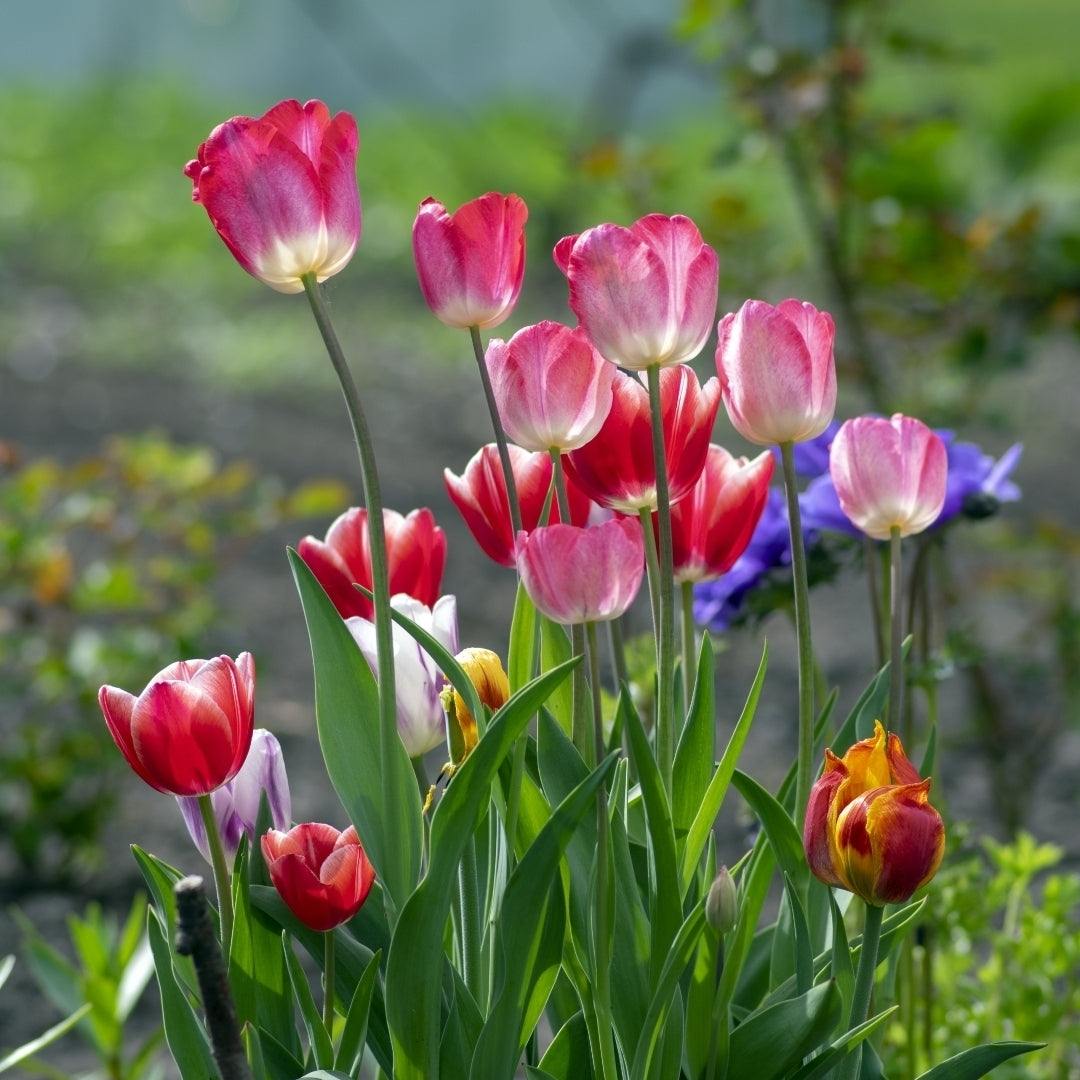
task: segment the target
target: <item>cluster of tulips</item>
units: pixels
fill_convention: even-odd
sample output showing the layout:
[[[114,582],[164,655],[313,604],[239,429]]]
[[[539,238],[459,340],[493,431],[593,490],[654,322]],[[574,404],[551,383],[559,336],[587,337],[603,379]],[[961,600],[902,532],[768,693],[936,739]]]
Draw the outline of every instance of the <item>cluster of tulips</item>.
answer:
[[[544,321],[483,345],[480,332],[501,325],[513,312],[524,276],[526,205],[517,195],[488,193],[452,212],[431,198],[420,205],[412,233],[420,290],[438,320],[469,333],[492,416],[494,441],[480,448],[460,475],[445,470],[446,491],[485,554],[520,580],[519,608],[541,629],[524,662],[527,678],[580,656],[561,726],[585,769],[598,776],[596,846],[612,844],[610,803],[629,796],[608,766],[612,742],[597,688],[597,623],[618,623],[647,577],[656,638],[657,698],[634,757],[647,807],[650,853],[658,806],[678,806],[687,768],[713,775],[713,754],[697,768],[682,761],[696,666],[690,621],[695,587],[724,578],[746,551],[765,512],[777,460],[785,475],[800,652],[797,763],[787,828],[802,835],[805,865],[824,884],[855,894],[869,905],[858,983],[847,1005],[849,1032],[867,1021],[882,908],[906,902],[933,877],[944,852],[944,827],[924,780],[880,721],[840,757],[827,749],[819,778],[803,545],[793,468],[795,444],[825,445],[829,478],[844,517],[862,535],[891,543],[898,585],[900,539],[933,526],[945,504],[949,474],[946,442],[919,420],[900,415],[834,422],[836,387],[832,317],[803,300],[751,301],[715,322],[719,260],[689,217],[652,214],[627,227],[606,223],[561,240],[554,251],[578,326]],[[320,283],[347,267],[361,232],[355,121],[316,102],[285,101],[259,119],[236,117],[215,128],[185,170],[215,229],[245,271],[282,293],[306,292],[342,382],[364,468],[366,507],[348,510],[319,538],[300,540],[294,574],[308,568],[378,683],[379,718],[369,721],[381,790],[357,793],[324,743],[328,769],[354,821],[342,831],[323,823],[292,824],[287,780],[276,739],[254,725],[255,675],[251,655],[180,661],[156,675],[139,695],[102,686],[99,701],[116,744],[143,781],[178,798],[193,839],[216,870],[222,941],[229,949],[233,866],[239,848],[262,856],[272,884],[300,925],[324,933],[354,918],[379,880],[390,944],[386,1022],[393,1054],[379,1065],[398,1076],[432,1076],[440,1045],[415,1047],[400,1025],[440,1025],[395,1011],[395,953],[418,894],[417,865],[435,881],[436,845],[403,870],[387,800],[431,816],[432,837],[438,833],[441,804],[425,805],[425,754],[444,744],[459,776],[529,683],[492,650],[459,648],[455,597],[441,594],[447,539],[426,507],[404,515],[383,508],[365,422],[321,300]],[[688,1037],[674,1073],[651,1043],[644,1072],[619,1025],[618,985],[611,985],[621,868],[601,857],[589,888],[596,929],[581,1000],[589,1025],[590,1067],[595,1076],[713,1074],[726,1042]],[[702,909],[695,933],[729,934],[740,910],[731,874],[702,859],[708,820],[683,888],[686,911]],[[524,867],[531,848],[521,841],[531,758],[519,741],[507,792],[491,796],[507,835],[484,841],[489,858]],[[766,450],[749,461],[711,441],[721,400],[735,431]],[[463,930],[459,975],[481,1009],[498,1005],[491,984],[475,973]],[[333,967],[327,959],[325,1030],[352,1023],[348,1001],[335,1003]],[[702,384],[690,364],[717,327],[716,376]],[[829,1052],[849,1076],[858,1068],[862,1035]],[[419,783],[402,796],[398,754],[403,747]],[[901,623],[893,619],[893,672],[901,669]],[[893,674],[888,717],[898,716],[902,679]],[[513,1065],[533,1034],[512,1032]],[[487,884],[496,894],[508,872],[505,865]],[[383,798],[383,817],[364,807]]]

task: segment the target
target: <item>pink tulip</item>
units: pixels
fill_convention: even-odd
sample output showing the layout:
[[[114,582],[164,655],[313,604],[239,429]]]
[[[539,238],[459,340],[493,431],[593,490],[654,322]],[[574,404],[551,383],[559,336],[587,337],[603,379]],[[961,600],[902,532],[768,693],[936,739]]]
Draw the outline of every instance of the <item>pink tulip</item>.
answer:
[[[507,568],[515,566],[515,541],[508,505],[506,488],[496,445],[492,443],[485,446],[472,457],[461,476],[444,469],[444,481],[449,497],[461,514],[470,532],[488,557]],[[532,531],[538,524],[551,487],[553,465],[548,453],[530,452],[512,444],[508,448],[520,506],[523,528]],[[584,525],[590,514],[591,500],[567,477],[567,493],[572,524]],[[552,498],[548,520],[553,523],[560,521],[556,500]]]
[[[763,514],[774,469],[774,457],[768,450],[749,462],[746,458],[735,458],[724,448],[712,443],[709,447],[705,466],[697,483],[689,495],[673,506],[671,512],[674,578],[677,583],[707,581],[726,573],[745,550]],[[655,515],[653,528],[658,528]]]
[[[443,204],[429,197],[421,203],[413,227],[413,249],[421,290],[430,309],[446,325],[457,328],[489,328],[499,325],[510,315],[518,299],[524,274],[526,248],[524,227],[528,214],[525,202],[517,196],[487,193],[449,214]]]
[[[628,228],[606,223],[557,242],[553,259],[569,280],[569,305],[601,354],[613,363],[632,370],[643,370],[655,364],[672,365],[688,361],[699,353],[710,334],[716,310],[718,279],[718,256],[703,240],[697,227],[688,217],[650,214]]]
[[[303,291],[302,276],[313,273],[320,282],[342,270],[352,258],[361,232],[361,209],[355,174],[358,140],[355,119],[343,111],[332,118],[323,102],[287,100],[277,104],[261,118],[235,117],[216,127],[183,171],[193,182],[193,201],[203,204],[218,234],[243,268],[278,292],[293,293]]]
[[[612,404],[612,383],[617,370],[599,354],[581,328],[575,329],[547,321],[522,329],[507,342],[494,338],[488,345],[486,361],[499,414],[508,437],[527,451],[572,450],[590,441],[599,430]]]
[[[614,518],[599,525],[584,528],[568,525],[555,525],[537,528],[531,533],[519,532],[517,540],[517,565],[522,584],[536,608],[553,621],[566,624],[611,620],[623,614],[634,600],[644,575],[644,546],[639,523],[626,518]]]
[[[618,371],[613,384],[613,404],[597,436],[586,445],[563,456],[568,476],[591,498],[608,509],[635,514],[642,508],[655,509],[657,501],[649,397],[639,378]],[[720,397],[720,386],[714,378],[701,387],[692,369],[682,364],[660,371],[660,393],[670,501],[673,505],[691,492],[704,466]]]
[[[99,703],[112,738],[134,771],[149,785],[164,793],[187,796],[209,794],[236,775],[248,755],[254,728],[254,663],[251,654],[244,652],[234,661],[226,655],[207,660],[178,661],[159,672],[138,696],[107,684],[99,689]]]
[[[843,511],[857,528],[874,539],[888,540],[894,527],[904,536],[922,532],[938,518],[944,504],[947,480],[947,451],[941,438],[919,420],[896,414],[892,418],[862,417],[846,421],[839,429],[830,449],[830,473]]]
[[[353,586],[355,582],[372,589],[371,553],[366,508],[349,508],[332,523],[323,542],[309,535],[297,545],[298,553],[314,574],[343,618],[354,616],[373,618],[373,603]],[[428,508],[420,508],[405,515],[386,509],[383,514],[391,595],[404,592],[430,607],[438,600],[446,557],[446,537]]]
[[[746,439],[761,446],[806,441],[821,434],[833,418],[836,395],[836,378],[833,351],[834,327],[831,316],[804,302],[789,298],[775,307],[758,300],[746,300],[738,313],[726,315],[720,322],[716,361],[722,386],[724,403],[733,426]]]

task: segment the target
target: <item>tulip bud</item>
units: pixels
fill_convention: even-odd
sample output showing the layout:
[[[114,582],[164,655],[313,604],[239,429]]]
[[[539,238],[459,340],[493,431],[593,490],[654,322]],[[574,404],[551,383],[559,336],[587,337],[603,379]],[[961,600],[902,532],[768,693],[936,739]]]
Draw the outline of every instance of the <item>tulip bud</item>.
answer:
[[[737,890],[731,874],[726,866],[721,866],[711,885],[706,898],[705,909],[706,918],[711,928],[718,934],[723,934],[733,929],[736,922],[738,911]]]
[[[455,657],[476,689],[481,702],[492,713],[502,706],[510,696],[508,679],[499,657],[489,650],[475,647],[465,649]],[[476,745],[478,740],[477,723],[459,692],[448,683],[441,692],[441,700],[446,713],[451,762],[454,767],[458,767]]]

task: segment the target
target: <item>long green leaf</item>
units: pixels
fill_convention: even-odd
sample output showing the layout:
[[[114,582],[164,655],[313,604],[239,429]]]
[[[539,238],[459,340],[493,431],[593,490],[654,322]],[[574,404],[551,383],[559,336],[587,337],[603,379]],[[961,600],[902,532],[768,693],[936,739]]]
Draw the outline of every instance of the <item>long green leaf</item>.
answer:
[[[402,909],[389,952],[386,985],[387,1018],[394,1047],[394,1073],[396,1080],[422,1080],[439,1075],[439,1032],[442,1013],[442,980],[433,976],[433,968],[443,964],[443,937],[452,892],[457,882],[457,866],[490,796],[490,786],[504,758],[537,709],[570,672],[573,661],[538,678],[519,691],[494,715],[486,733],[455,775],[432,816],[428,873]]]
[[[899,1010],[897,1006],[891,1006],[867,1021],[846,1033],[801,1067],[791,1076],[790,1080],[813,1080],[828,1073],[848,1053],[865,1040]]]
[[[1045,1047],[1045,1043],[1014,1041],[1001,1041],[973,1047],[935,1066],[920,1076],[918,1080],[975,1080],[984,1076],[1003,1062],[1021,1054],[1029,1053]]]
[[[563,627],[542,615],[538,615],[540,634],[540,657],[541,671],[548,671],[569,660],[573,653],[571,643],[566,631]],[[573,694],[571,681],[567,681],[552,692],[545,705],[566,733],[570,735],[572,728]]]
[[[709,634],[703,635],[699,653],[694,691],[687,718],[674,759],[672,787],[672,818],[677,842],[681,845],[692,826],[711,780],[715,758],[715,697],[713,683],[714,661]]]
[[[357,644],[318,581],[295,551],[289,550],[289,559],[301,600],[311,644],[315,676],[316,719],[320,744],[331,781],[362,841],[396,910],[400,910],[420,875],[423,830],[420,801],[414,774],[403,744],[395,737],[388,755],[392,776],[383,777],[377,683]]]
[[[538,650],[538,638],[539,634],[538,613],[519,580],[512,619],[507,656],[507,675],[511,693],[516,692],[533,678]]]
[[[749,775],[736,770],[733,777],[733,783],[750,807],[761,824],[783,873],[790,877],[801,894],[805,895],[810,873],[804,854],[802,840],[792,819],[778,801]]]
[[[372,999],[381,959],[381,952],[376,952],[356,984],[352,999],[348,1008],[335,1059],[335,1067],[344,1069],[349,1075],[358,1074],[366,1040]]]
[[[334,1057],[331,1035],[327,1030],[319,1009],[315,1002],[307,976],[292,947],[287,933],[283,932],[280,945],[285,956],[294,997],[300,1012],[308,1037],[309,1044],[315,1065],[319,1068],[328,1068],[334,1064]]]
[[[581,1080],[592,1075],[590,1045],[586,1021],[581,1012],[577,1012],[566,1021],[556,1034],[540,1062],[540,1074],[559,1080]]]
[[[28,1060],[62,1036],[79,1022],[92,1008],[92,1004],[88,1002],[76,1011],[29,1042],[13,1050],[0,1060],[0,1073],[5,1072],[17,1065]]]

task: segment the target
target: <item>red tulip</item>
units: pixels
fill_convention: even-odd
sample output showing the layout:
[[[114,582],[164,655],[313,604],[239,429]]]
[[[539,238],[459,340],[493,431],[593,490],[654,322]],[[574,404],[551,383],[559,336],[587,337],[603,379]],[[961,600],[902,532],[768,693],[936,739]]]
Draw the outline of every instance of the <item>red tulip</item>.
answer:
[[[554,525],[536,528],[532,533],[519,532],[517,542],[517,566],[523,586],[536,608],[557,623],[568,624],[610,620],[622,615],[634,600],[644,574],[644,544],[639,523],[627,518],[613,518],[599,525],[583,528],[570,525]]]
[[[326,824],[305,822],[286,832],[270,830],[262,837],[261,846],[271,879],[277,891],[299,921],[312,930],[328,931],[353,917],[366,900],[375,879],[375,872],[358,839],[355,828],[351,826],[341,832]]]
[[[496,445],[492,443],[485,446],[469,461],[462,476],[457,476],[448,469],[444,469],[444,480],[449,497],[458,509],[474,538],[488,557],[503,566],[515,566],[515,544],[504,479]],[[548,454],[528,451],[511,444],[508,448],[520,506],[523,528],[529,532],[537,527],[551,486],[553,464]],[[589,518],[591,501],[568,478],[567,491],[572,524],[583,525]],[[555,523],[560,520],[557,503],[552,499],[548,521]]]
[[[928,528],[940,515],[946,496],[948,465],[946,448],[941,438],[919,420],[896,414],[892,418],[862,417],[846,421],[837,432],[830,450],[830,472],[843,512],[860,531],[875,539],[888,540],[894,527],[898,528],[901,536],[916,534]]]
[[[775,307],[759,300],[747,300],[738,313],[726,315],[720,322],[716,361],[727,411],[733,427],[748,440],[761,446],[804,441],[820,435],[834,416],[836,393],[836,378],[833,351],[834,327],[831,316],[804,302],[789,298]]]
[[[568,476],[590,497],[605,508],[636,514],[641,507],[655,509],[657,500],[648,391],[638,378],[619,371],[616,376],[612,406],[597,436],[586,445],[563,456]],[[720,397],[720,387],[714,378],[701,387],[693,370],[683,364],[660,371],[660,395],[670,501],[673,505],[690,493],[703,470]]]
[[[710,334],[716,311],[719,260],[714,250],[704,242],[696,225],[688,217],[650,214],[628,228],[604,224],[559,241],[554,250],[555,262],[569,280],[570,306],[600,353],[612,363],[637,371],[656,364],[671,365],[690,360],[700,352]]]
[[[277,291],[291,293],[303,291],[302,276],[313,273],[320,282],[346,267],[359,243],[361,212],[355,173],[358,141],[355,119],[343,111],[332,118],[323,102],[286,100],[273,107],[261,118],[235,117],[216,127],[183,171],[193,182],[193,201],[203,204],[218,234],[243,268]]]
[[[226,655],[209,660],[178,661],[158,673],[138,697],[106,684],[99,689],[99,703],[112,738],[134,771],[149,785],[165,793],[183,796],[208,794],[236,776],[248,755],[254,727],[254,661],[246,651],[234,661]]]
[[[343,618],[357,616],[373,619],[373,605],[353,584],[358,583],[370,590],[372,586],[371,557],[366,508],[350,508],[332,523],[323,542],[309,535],[298,542],[298,553],[314,574]],[[446,537],[428,508],[419,508],[404,516],[392,510],[383,510],[390,594],[405,593],[431,608],[439,597],[446,556]]]
[[[888,734],[877,720],[874,736],[854,744],[841,759],[827,749],[824,772],[812,788],[804,828],[804,846],[810,870],[826,884],[853,892],[869,904],[879,906],[905,902],[934,876],[943,856],[945,839],[943,820],[928,799],[930,779],[921,780],[895,734]]]
[[[671,513],[674,577],[677,583],[706,581],[726,573],[747,547],[765,508],[774,468],[774,456],[767,450],[751,461],[741,457],[737,459],[722,447],[712,443],[709,447],[705,466],[697,483],[689,495],[673,506]],[[654,515],[654,528],[659,528]]]
[[[524,226],[529,212],[523,200],[517,196],[487,193],[449,214],[443,204],[429,197],[421,203],[413,227],[413,249],[421,290],[430,309],[440,321],[454,328],[489,328],[499,325],[510,315],[517,301],[523,279],[526,253]]]
[[[487,347],[486,361],[498,410],[507,436],[524,449],[539,452],[574,449],[590,441],[598,431],[610,408],[615,367],[604,360],[581,328],[574,329],[547,321],[520,330],[507,342],[494,338]]]

